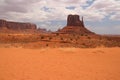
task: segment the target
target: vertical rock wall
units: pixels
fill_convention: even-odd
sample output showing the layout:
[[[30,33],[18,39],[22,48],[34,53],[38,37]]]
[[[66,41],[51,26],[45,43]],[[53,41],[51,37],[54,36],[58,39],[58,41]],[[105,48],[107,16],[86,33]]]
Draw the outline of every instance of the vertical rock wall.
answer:
[[[84,22],[81,21],[79,17],[79,15],[68,15],[67,20],[67,26],[77,26],[84,27]]]

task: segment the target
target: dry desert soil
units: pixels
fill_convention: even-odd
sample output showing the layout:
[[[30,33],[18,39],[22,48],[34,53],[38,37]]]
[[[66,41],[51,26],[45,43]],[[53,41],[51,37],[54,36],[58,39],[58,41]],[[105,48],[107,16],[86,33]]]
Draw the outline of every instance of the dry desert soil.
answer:
[[[84,49],[78,48],[49,48],[33,49],[15,48],[0,48],[0,80],[120,80],[120,48],[116,47],[114,48],[88,48]]]

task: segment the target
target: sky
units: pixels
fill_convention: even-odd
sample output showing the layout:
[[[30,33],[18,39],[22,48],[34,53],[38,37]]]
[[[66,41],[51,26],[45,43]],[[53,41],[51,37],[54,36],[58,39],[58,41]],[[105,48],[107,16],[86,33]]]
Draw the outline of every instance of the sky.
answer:
[[[120,34],[120,0],[0,0],[0,19],[6,19],[4,20],[23,22],[28,22],[35,23],[38,27],[42,28],[46,28],[48,30],[56,31],[57,29],[61,29],[66,26],[66,23],[67,15],[72,14],[76,14],[84,17],[85,26],[90,30],[98,34]]]

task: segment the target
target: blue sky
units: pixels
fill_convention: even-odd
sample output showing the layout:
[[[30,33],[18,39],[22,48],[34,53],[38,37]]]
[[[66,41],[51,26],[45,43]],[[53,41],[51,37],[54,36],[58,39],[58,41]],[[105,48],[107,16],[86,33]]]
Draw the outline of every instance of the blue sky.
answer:
[[[27,22],[29,22],[37,24],[37,26],[41,28],[45,28],[48,30],[56,31],[57,29],[62,28],[65,26],[66,26],[66,21],[67,15],[72,14],[77,14],[84,17],[85,24],[86,28],[90,29],[90,30],[99,34],[120,34],[120,0],[0,0],[0,19],[4,19],[12,21]]]

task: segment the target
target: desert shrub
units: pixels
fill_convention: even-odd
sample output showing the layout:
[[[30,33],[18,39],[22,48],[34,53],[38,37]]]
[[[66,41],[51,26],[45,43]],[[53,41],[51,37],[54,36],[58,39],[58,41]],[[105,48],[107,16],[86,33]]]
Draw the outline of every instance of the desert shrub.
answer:
[[[74,39],[77,41],[78,41],[78,39]]]
[[[81,37],[77,36],[77,40],[78,39]]]
[[[99,37],[99,40],[102,40],[102,37]]]
[[[59,36],[59,33],[56,33],[56,36]]]
[[[74,39],[70,38],[71,41]]]
[[[41,39],[44,39],[44,36],[41,36]]]
[[[76,34],[71,35],[74,37],[75,35]]]
[[[8,36],[11,36],[9,33]]]
[[[53,39],[51,38],[53,37],[49,37],[49,40]]]
[[[91,37],[86,37],[89,39],[91,39]]]
[[[81,44],[85,46],[85,43],[83,43]]]
[[[47,47],[50,45],[46,44]]]
[[[81,36],[84,36],[84,34],[81,34]]]
[[[62,40],[63,40],[62,36],[61,39]]]

